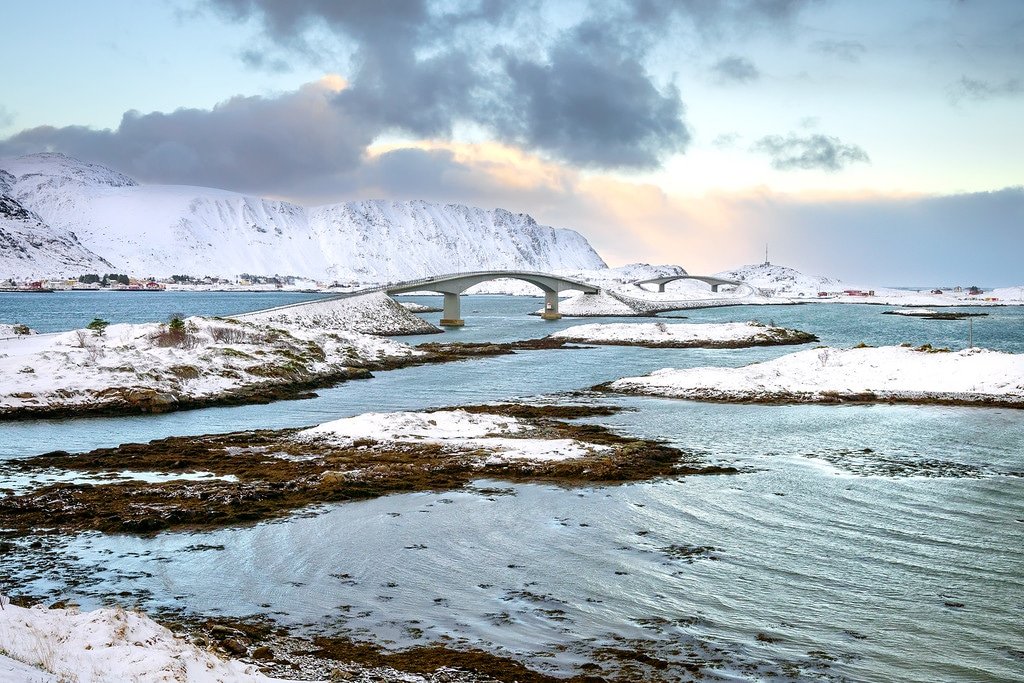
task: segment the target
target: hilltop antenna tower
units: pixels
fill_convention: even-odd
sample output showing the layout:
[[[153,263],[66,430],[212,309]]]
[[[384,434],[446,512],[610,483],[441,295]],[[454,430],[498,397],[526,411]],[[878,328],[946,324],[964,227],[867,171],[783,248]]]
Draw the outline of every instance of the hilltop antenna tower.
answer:
[[[768,255],[768,243],[766,243],[765,248],[765,258],[764,265],[766,266],[770,265],[770,263]]]

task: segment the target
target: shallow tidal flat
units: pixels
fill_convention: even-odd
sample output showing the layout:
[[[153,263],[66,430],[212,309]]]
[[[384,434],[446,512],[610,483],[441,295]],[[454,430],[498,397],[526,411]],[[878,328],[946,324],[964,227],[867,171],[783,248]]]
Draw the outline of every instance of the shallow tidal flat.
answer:
[[[267,430],[195,437],[176,437],[73,455],[60,451],[2,464],[4,477],[22,484],[0,499],[0,526],[16,533],[99,531],[114,533],[151,533],[162,530],[207,529],[254,522],[288,514],[312,505],[372,498],[399,492],[457,489],[479,478],[578,485],[646,480],[661,476],[735,473],[733,468],[712,466],[699,456],[649,440],[626,438],[600,426],[568,423],[564,419],[615,413],[608,407],[562,406],[533,407],[515,404],[420,413],[368,414],[306,429]]]

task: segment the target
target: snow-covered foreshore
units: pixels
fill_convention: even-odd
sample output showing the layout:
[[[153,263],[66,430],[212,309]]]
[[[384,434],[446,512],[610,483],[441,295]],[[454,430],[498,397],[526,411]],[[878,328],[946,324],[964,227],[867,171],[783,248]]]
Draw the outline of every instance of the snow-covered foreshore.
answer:
[[[579,343],[614,345],[628,345],[669,348],[733,348],[753,346],[795,344],[817,341],[817,337],[800,331],[770,326],[751,321],[742,323],[638,323],[588,324],[574,326],[552,334],[553,338]]]
[[[183,639],[144,615],[118,608],[107,608],[86,612],[70,609],[24,608],[8,604],[0,613],[0,680],[51,683],[62,681],[88,681],[94,683],[132,681],[211,683],[271,683],[279,680],[262,675],[255,665],[222,658]]]
[[[192,317],[172,323],[123,324],[44,335],[23,335],[0,340],[0,418],[96,412],[160,412],[225,402],[245,402],[283,397],[294,390],[326,385],[348,378],[366,376],[366,370],[409,362],[426,354],[400,342],[364,333],[375,329],[392,334],[396,328],[429,325],[381,294],[311,304],[244,316],[247,320]]]
[[[7,683],[123,683],[130,680],[151,683],[281,683],[297,681],[351,681],[355,683],[429,683],[439,681],[454,683],[483,683],[495,679],[443,664],[431,674],[423,675],[389,667],[313,655],[314,644],[307,638],[274,637],[262,643],[233,628],[215,623],[209,631],[190,635],[175,633],[145,615],[118,607],[81,611],[75,608],[22,607],[7,604],[0,612],[0,681]],[[283,677],[265,675],[261,669],[284,673]],[[228,652],[244,659],[228,656]]]
[[[604,385],[612,391],[698,400],[734,402],[895,402],[1024,407],[1024,354],[1012,354],[974,348],[957,352],[939,351],[929,348],[890,347],[845,349],[821,348],[801,351],[772,360],[736,368],[704,367],[685,369],[663,369],[645,376],[624,378]]]

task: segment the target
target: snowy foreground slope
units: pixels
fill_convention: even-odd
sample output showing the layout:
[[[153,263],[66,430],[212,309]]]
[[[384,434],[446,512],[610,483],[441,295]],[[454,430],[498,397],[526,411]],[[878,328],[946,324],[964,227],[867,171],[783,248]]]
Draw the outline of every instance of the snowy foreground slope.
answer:
[[[374,282],[401,280],[457,271],[489,269],[561,270],[601,269],[605,264],[582,236],[574,231],[543,226],[524,214],[418,201],[368,201],[343,203],[313,208],[210,188],[179,186],[142,185],[116,171],[58,154],[45,153],[0,160],[9,197],[36,217],[35,233],[65,240],[72,231],[82,247],[52,248],[39,260],[16,259],[13,253],[25,247],[25,239],[12,240],[10,246],[0,246],[0,277],[26,278],[29,274],[66,275],[108,269],[140,276],[166,277],[175,274],[233,277],[243,273],[258,275],[291,275],[323,280]],[[90,251],[96,261],[85,260]]]
[[[1024,407],[1024,354],[1012,354],[974,348],[956,352],[937,352],[929,347],[880,347],[846,349],[824,348],[801,351],[769,361],[737,368],[707,367],[684,369],[663,369],[646,376],[620,379],[606,386],[614,391],[700,400],[736,402],[800,402],[883,401]]]

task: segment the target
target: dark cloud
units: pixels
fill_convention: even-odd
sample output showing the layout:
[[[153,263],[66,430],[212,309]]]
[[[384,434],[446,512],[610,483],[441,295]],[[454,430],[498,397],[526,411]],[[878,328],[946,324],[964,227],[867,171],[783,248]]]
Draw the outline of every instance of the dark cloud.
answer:
[[[455,125],[463,122],[487,128],[500,139],[584,167],[616,169],[648,169],[658,166],[665,156],[683,150],[690,139],[679,91],[673,83],[658,83],[644,65],[649,50],[675,27],[684,25],[697,33],[747,31],[788,22],[810,0],[584,0],[576,24],[544,23],[544,18],[560,5],[542,0],[449,0],[443,3],[426,0],[349,0],[337,3],[331,0],[208,0],[209,4],[232,19],[258,22],[267,41],[315,61],[310,35],[326,32],[349,47],[351,62],[342,72],[350,76],[351,86],[338,96],[338,104],[352,115],[370,119],[384,128],[418,136],[449,137]],[[757,68],[741,61],[723,66],[733,80],[751,80]]]
[[[289,72],[293,69],[288,62],[278,57],[276,58],[259,50],[251,49],[245,49],[238,56],[245,65],[252,69],[274,73],[285,73]]]
[[[858,162],[871,163],[867,154],[860,146],[845,144],[835,137],[818,134],[801,137],[790,133],[787,137],[777,136],[765,136],[753,144],[752,151],[765,153],[771,157],[771,164],[775,169],[784,171],[801,169],[806,170],[816,169],[834,172],[841,170],[850,164]]]
[[[951,99],[955,102],[966,100],[982,101],[1007,97],[1019,97],[1024,95],[1024,81],[1017,78],[1010,78],[1000,82],[993,82],[964,76],[959,80],[950,89]]]
[[[52,150],[110,165],[145,182],[184,183],[305,198],[324,195],[330,188],[351,186],[357,175],[414,168],[417,152],[368,159],[366,148],[381,136],[393,133],[423,138],[452,139],[456,126],[466,125],[488,137],[582,168],[629,170],[657,168],[668,155],[684,151],[691,138],[680,91],[674,82],[656,78],[647,67],[652,50],[670,36],[753,31],[788,24],[806,0],[581,0],[574,14],[550,0],[290,0],[206,0],[220,15],[259,26],[259,34],[239,58],[251,68],[278,71],[307,60],[347,75],[347,87],[334,90],[314,84],[274,97],[235,97],[210,110],[184,109],[168,113],[126,113],[117,129],[99,130],[76,126],[30,128],[0,141],[0,155]],[[460,169],[446,167],[449,177],[457,177]]]
[[[576,165],[612,168],[652,168],[658,166],[663,157],[682,150],[691,137],[683,121],[683,107],[678,90],[671,84],[659,91],[630,46],[604,24],[583,23],[564,35],[550,50],[548,60],[544,63],[507,56],[503,65],[511,84],[508,100],[516,105],[500,107],[490,121],[501,138],[531,148],[543,150]]]
[[[79,126],[58,128],[47,126],[28,129],[0,142],[0,156],[54,150],[111,166],[145,182],[195,184],[257,192],[284,193],[298,189],[311,178],[328,177],[358,167],[367,146],[381,131],[351,117],[331,102],[335,91],[318,82],[275,98],[235,97],[210,110],[182,109],[168,114],[127,112],[115,130],[97,130]]]
[[[867,48],[860,42],[849,40],[824,40],[817,41],[811,45],[811,49],[816,52],[842,61],[853,63],[859,62],[862,56],[867,52]]]
[[[710,69],[720,83],[726,84],[733,83],[747,83],[758,80],[761,74],[754,63],[748,59],[740,56],[733,55],[720,60]]]

